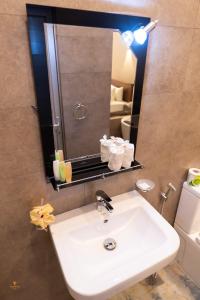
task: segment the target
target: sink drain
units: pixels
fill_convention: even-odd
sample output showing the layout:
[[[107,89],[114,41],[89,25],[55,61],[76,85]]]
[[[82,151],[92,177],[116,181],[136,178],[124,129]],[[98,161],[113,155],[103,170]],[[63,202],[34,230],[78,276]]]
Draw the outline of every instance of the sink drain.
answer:
[[[109,238],[105,240],[104,243],[104,248],[107,250],[114,250],[116,248],[117,244],[115,240],[111,238]]]

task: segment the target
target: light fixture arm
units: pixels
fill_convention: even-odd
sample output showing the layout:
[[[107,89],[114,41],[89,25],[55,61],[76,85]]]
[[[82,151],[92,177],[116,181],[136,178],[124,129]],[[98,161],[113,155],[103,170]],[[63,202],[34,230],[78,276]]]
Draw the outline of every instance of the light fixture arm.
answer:
[[[122,33],[121,34],[123,39],[128,47],[130,47],[133,42],[134,41],[139,44],[142,45],[146,41],[148,33],[152,31],[156,26],[158,22],[158,20],[154,20],[156,21],[152,21],[145,26],[141,27],[138,29],[134,31],[131,31],[129,30]]]
[[[158,22],[158,20],[154,20],[156,21],[152,21],[143,28],[143,30],[147,33],[148,33],[153,30],[156,26]]]

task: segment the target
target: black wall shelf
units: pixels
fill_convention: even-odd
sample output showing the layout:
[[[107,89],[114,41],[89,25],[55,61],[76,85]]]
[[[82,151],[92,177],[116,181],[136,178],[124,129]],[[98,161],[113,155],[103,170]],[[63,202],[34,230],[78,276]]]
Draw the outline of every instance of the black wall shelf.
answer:
[[[116,171],[112,171],[107,167],[108,163],[104,163],[98,164],[95,166],[87,168],[77,169],[74,170],[73,166],[73,162],[72,165],[73,172],[72,177],[72,183],[68,183],[56,182],[53,176],[50,179],[51,184],[52,182],[53,187],[56,191],[60,191],[61,189],[83,183],[96,180],[99,179],[103,179],[107,177],[112,176],[116,174],[133,171],[136,170],[141,169],[144,167],[140,163],[135,160],[132,164],[130,168],[121,168],[120,170]]]

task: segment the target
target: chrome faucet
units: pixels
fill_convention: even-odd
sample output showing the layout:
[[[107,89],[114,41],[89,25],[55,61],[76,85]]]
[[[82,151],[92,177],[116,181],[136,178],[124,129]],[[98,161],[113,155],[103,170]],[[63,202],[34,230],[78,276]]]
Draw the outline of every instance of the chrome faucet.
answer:
[[[112,212],[114,208],[112,206],[109,202],[113,201],[112,200],[104,191],[100,190],[96,191],[97,206],[97,210],[100,212],[103,212],[104,208],[105,209],[109,212],[111,213]]]

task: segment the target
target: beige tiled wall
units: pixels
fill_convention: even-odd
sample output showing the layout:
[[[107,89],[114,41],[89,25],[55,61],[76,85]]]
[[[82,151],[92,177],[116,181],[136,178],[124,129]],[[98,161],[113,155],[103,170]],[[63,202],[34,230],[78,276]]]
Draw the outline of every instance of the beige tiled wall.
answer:
[[[139,171],[115,176],[102,181],[93,182],[67,189],[59,193],[54,192],[51,187],[45,183],[37,116],[33,112],[30,106],[35,104],[34,86],[33,82],[26,24],[25,0],[1,0],[0,5],[0,133],[1,140],[0,147],[1,186],[0,192],[0,299],[11,300],[36,300],[67,300],[71,299],[65,287],[50,238],[48,233],[35,230],[29,222],[28,212],[32,206],[38,204],[42,196],[53,204],[57,213],[83,205],[94,200],[94,193],[97,188],[102,188],[112,196],[132,189],[137,178],[150,178],[156,182],[156,188],[146,196],[154,207],[159,208],[159,193],[170,180],[177,186],[178,190],[166,203],[164,214],[169,221],[173,222],[180,192],[181,185],[186,176],[188,167],[200,167],[200,133],[199,129],[200,111],[200,62],[199,55],[200,33],[200,13],[199,0],[83,0],[43,0],[28,1],[32,3],[105,11],[121,12],[144,15],[159,19],[159,27],[151,34],[148,52],[147,62],[136,158],[144,164],[145,168]],[[20,289],[15,290],[10,289],[9,285],[15,279],[20,285]]]

